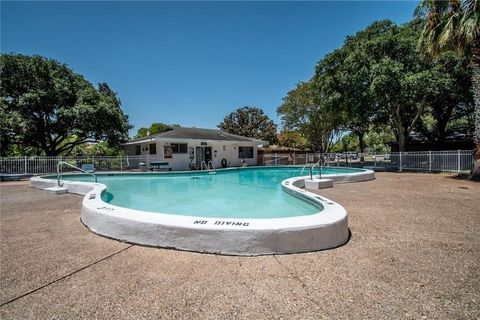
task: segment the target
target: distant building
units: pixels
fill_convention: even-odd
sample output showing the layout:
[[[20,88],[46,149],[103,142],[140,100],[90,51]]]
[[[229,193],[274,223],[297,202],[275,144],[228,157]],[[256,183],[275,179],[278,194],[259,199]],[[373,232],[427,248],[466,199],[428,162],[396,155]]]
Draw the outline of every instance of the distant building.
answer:
[[[144,156],[147,166],[151,168],[151,163],[159,162],[168,163],[167,167],[176,170],[184,170],[200,168],[202,161],[207,162],[212,161],[215,167],[219,168],[223,166],[239,166],[243,163],[250,165],[257,165],[258,147],[261,145],[267,144],[267,142],[242,136],[231,134],[220,130],[196,128],[176,127],[171,130],[164,132],[132,140],[123,145],[128,156]]]

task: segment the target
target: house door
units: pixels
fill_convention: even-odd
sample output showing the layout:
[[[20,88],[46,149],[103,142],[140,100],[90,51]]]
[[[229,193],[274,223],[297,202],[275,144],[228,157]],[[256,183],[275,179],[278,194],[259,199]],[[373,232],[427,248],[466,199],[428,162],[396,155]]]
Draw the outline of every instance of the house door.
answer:
[[[207,163],[212,160],[212,158],[211,147],[204,147],[205,160]]]
[[[196,159],[196,163],[199,167],[201,163],[201,162],[205,160],[205,156],[204,154],[203,147],[196,147],[196,151],[195,153]]]
[[[196,164],[199,165],[200,165],[202,161],[205,161],[207,163],[212,160],[212,154],[211,147],[196,147],[195,154],[196,152]]]

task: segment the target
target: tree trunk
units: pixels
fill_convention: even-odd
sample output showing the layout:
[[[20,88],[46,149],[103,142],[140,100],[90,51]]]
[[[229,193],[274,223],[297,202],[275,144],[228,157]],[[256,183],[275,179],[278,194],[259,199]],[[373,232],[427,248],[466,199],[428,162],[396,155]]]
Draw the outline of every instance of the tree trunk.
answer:
[[[398,139],[399,147],[399,151],[401,152],[405,152],[406,150],[406,138],[404,133],[403,130],[400,130]]]
[[[50,156],[52,157],[57,156],[59,155],[55,147],[50,145],[46,145],[48,146],[42,147],[42,148],[46,156]]]
[[[364,157],[365,145],[364,137],[365,133],[363,132],[357,132],[357,134],[359,141],[359,146],[361,155],[360,160],[362,162],[364,161]]]
[[[448,105],[445,112],[443,112],[445,113],[439,112],[433,115],[436,119],[437,123],[435,132],[436,134],[435,140],[434,138],[436,149],[439,150],[444,150],[444,146],[446,135],[447,127],[448,123],[452,120],[452,113],[455,106],[455,105],[451,104],[449,105]]]
[[[401,119],[402,118],[398,118],[397,120],[396,118],[397,133],[397,137],[399,149],[399,152],[405,152],[406,150],[406,139],[405,130],[402,124]]]
[[[472,85],[474,100],[474,113],[475,129],[474,136],[475,148],[473,158],[474,156],[474,165],[471,172],[470,177],[471,180],[480,180],[480,54],[477,52],[480,51],[480,47],[477,45],[471,65],[472,69]]]
[[[405,136],[406,131],[404,128],[402,121],[402,118],[399,105],[398,107],[397,105],[394,110],[395,112],[394,118],[394,122],[396,126],[396,132],[397,140],[399,148],[399,152],[403,152],[406,151],[406,134]]]

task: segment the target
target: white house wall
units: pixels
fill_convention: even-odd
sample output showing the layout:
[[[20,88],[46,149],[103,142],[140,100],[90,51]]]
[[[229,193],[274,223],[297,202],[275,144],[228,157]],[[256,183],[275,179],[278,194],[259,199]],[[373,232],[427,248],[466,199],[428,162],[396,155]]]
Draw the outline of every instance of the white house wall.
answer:
[[[169,163],[169,167],[175,170],[188,170],[190,163],[196,163],[196,147],[212,147],[212,160],[216,168],[220,168],[222,159],[226,159],[227,162],[227,166],[240,166],[243,159],[248,165],[256,165],[258,150],[256,142],[213,141],[211,140],[189,139],[157,139],[155,142],[151,140],[135,143],[130,143],[124,147],[126,148],[127,155],[135,156],[135,145],[141,145],[141,156],[148,157],[148,162],[155,161],[164,161]],[[172,158],[164,159],[164,146],[168,146],[172,143],[187,143],[187,154],[182,154],[174,153]],[[239,158],[239,146],[246,147],[253,147],[253,158]],[[156,143],[157,155],[150,155],[148,146],[152,143]],[[195,159],[190,159],[189,154],[190,148],[194,148],[195,155]],[[207,143],[206,145],[202,145],[202,142]]]

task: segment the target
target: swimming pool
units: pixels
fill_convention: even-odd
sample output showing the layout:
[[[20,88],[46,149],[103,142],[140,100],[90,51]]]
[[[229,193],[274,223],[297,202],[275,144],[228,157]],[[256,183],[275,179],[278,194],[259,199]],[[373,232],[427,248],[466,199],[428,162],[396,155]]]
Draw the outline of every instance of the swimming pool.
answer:
[[[333,248],[346,242],[349,236],[346,210],[341,205],[304,189],[305,177],[300,176],[302,167],[255,167],[222,169],[215,172],[133,173],[98,173],[98,183],[92,182],[92,177],[83,175],[64,175],[61,180],[69,192],[84,194],[81,219],[84,224],[95,233],[123,241],[147,245],[205,252],[240,255],[250,255],[301,252]],[[322,169],[322,176],[341,182],[367,181],[375,177],[371,170],[328,167]],[[31,187],[44,188],[56,185],[56,176],[33,177],[30,181]]]
[[[302,167],[264,167],[262,168],[248,168],[210,172],[144,174],[140,175],[136,174],[98,175],[98,182],[106,185],[107,189],[101,196],[105,202],[116,206],[145,211],[165,213],[179,215],[221,218],[246,218],[255,219],[278,218],[315,214],[323,209],[322,205],[304,201],[282,190],[281,181],[300,175]],[[322,168],[322,174],[333,174],[359,172],[359,170],[344,168]],[[64,176],[65,180],[92,182],[91,176]],[[315,168],[314,174],[318,175],[318,168]]]

